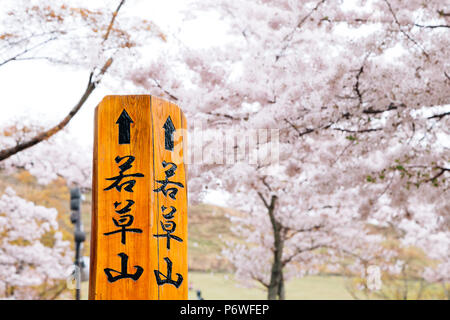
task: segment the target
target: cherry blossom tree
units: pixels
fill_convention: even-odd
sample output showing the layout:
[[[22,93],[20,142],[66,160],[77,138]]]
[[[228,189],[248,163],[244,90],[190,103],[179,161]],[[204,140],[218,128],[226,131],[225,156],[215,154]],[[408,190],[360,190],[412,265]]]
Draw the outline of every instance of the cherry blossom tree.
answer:
[[[419,226],[408,227],[393,224],[386,226],[378,226],[378,232],[387,236],[384,245],[395,253],[389,256],[379,256],[372,260],[368,261],[364,271],[359,274],[347,269],[347,265],[343,263],[340,273],[348,276],[346,283],[347,290],[356,299],[402,299],[406,300],[415,299],[438,299],[449,298],[448,292],[449,288],[448,273],[445,269],[448,259],[448,250],[449,236],[443,232],[426,230]],[[370,268],[377,268],[379,282],[377,286],[370,285]],[[404,221],[400,224],[416,224],[412,221]]]
[[[18,196],[12,188],[8,187],[0,198],[0,232],[1,236],[0,241],[0,298],[19,299],[52,299],[58,296],[65,288],[65,282],[72,259],[69,241],[62,241],[62,234],[58,231],[57,210],[38,206]]]
[[[194,49],[175,42],[179,50],[168,49],[145,67],[124,63],[114,71],[111,58],[126,58],[137,41],[130,40],[139,32],[128,33],[116,17],[124,2],[119,2],[116,11],[107,13],[62,6],[57,8],[43,4],[22,14],[35,17],[47,27],[44,35],[34,34],[16,40],[15,33],[0,35],[7,48],[16,48],[2,64],[24,59],[42,59],[34,50],[61,40],[75,46],[67,52],[50,49],[44,52],[59,53],[47,60],[82,64],[90,69],[88,86],[80,101],[62,122],[36,139],[32,135],[23,141],[41,141],[66,125],[81,106],[106,72],[116,72],[152,94],[165,97],[180,105],[188,116],[191,133],[199,123],[205,128],[199,142],[193,140],[189,145],[199,147],[199,152],[190,152],[194,159],[200,153],[201,161],[190,166],[190,199],[197,198],[204,190],[219,189],[231,193],[230,204],[241,210],[245,216],[232,218],[237,231],[245,241],[228,247],[225,253],[236,265],[237,275],[243,280],[257,280],[267,288],[268,299],[285,299],[284,283],[292,276],[316,272],[325,264],[329,270],[336,269],[342,254],[354,257],[353,270],[360,273],[372,261],[396,262],[395,251],[383,245],[383,237],[368,226],[396,226],[402,245],[422,248],[437,264],[425,270],[423,276],[430,281],[448,281],[449,161],[449,63],[446,53],[449,43],[449,6],[443,1],[409,1],[407,5],[399,0],[309,1],[270,0],[247,1],[235,0],[197,2],[198,14],[213,12],[229,25],[229,40],[221,46],[204,49]],[[30,157],[12,159],[17,147],[16,140],[7,138],[0,159],[12,158],[6,167],[22,166],[39,173],[45,166],[35,164]],[[69,31],[75,22],[85,26],[73,36]],[[81,178],[71,170],[64,171],[63,166],[58,174]],[[86,51],[94,56],[84,57]]]
[[[42,185],[47,185],[57,178],[63,178],[69,187],[79,187],[86,191],[91,189],[92,163],[92,149],[73,140],[73,136],[64,130],[54,135],[51,139],[45,140],[33,147],[22,151],[11,156],[0,163],[0,169],[6,174],[11,174],[19,170],[26,170],[36,178],[38,183]],[[45,130],[42,125],[37,125],[25,119],[13,119],[0,132],[0,148],[5,149],[18,145]]]
[[[204,127],[225,132],[264,129],[278,129],[279,159],[273,162],[266,151],[271,139],[257,139],[247,145],[248,154],[258,154],[258,161],[251,165],[235,154],[242,137],[234,137],[230,148],[234,163],[206,162],[190,166],[190,186],[196,193],[206,187],[228,190],[233,201],[248,217],[235,220],[247,243],[227,252],[244,278],[255,278],[267,286],[269,299],[284,298],[284,270],[291,266],[298,270],[311,270],[319,253],[344,252],[359,256],[358,252],[369,255],[387,254],[364,227],[368,223],[378,225],[397,224],[404,234],[403,242],[413,241],[416,246],[428,247],[422,240],[438,231],[448,239],[449,108],[450,67],[446,52],[450,39],[449,8],[445,1],[411,1],[407,3],[394,0],[352,1],[289,1],[285,0],[198,2],[198,9],[217,12],[230,26],[231,41],[222,46],[199,50],[189,48],[173,54],[167,53],[144,70],[135,70],[131,77],[137,84],[159,95],[164,95],[183,107],[194,131],[195,120],[204,122]],[[212,135],[205,138],[204,145],[217,145]],[[445,267],[449,256],[440,254]],[[164,70],[165,77],[153,81]],[[434,271],[447,271],[438,266]]]

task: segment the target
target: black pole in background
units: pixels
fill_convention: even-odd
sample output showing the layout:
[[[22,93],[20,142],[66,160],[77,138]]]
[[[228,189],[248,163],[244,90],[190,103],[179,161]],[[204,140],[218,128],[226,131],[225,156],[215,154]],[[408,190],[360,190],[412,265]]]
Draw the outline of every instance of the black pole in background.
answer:
[[[71,216],[70,218],[72,223],[75,227],[74,230],[75,252],[75,262],[74,260],[75,267],[76,289],[76,300],[80,300],[81,286],[81,272],[82,268],[81,253],[81,245],[85,240],[85,233],[83,232],[81,214],[81,192],[79,188],[72,188],[70,191],[70,204]]]

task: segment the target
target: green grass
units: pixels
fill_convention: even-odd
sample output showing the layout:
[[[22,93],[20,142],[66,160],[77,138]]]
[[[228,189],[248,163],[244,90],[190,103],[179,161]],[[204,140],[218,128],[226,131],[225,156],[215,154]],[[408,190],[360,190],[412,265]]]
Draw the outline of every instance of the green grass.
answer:
[[[232,274],[224,273],[215,273],[189,272],[189,282],[194,289],[189,291],[189,299],[196,299],[195,289],[200,289],[204,299],[209,300],[262,300],[267,299],[267,292],[260,287],[252,288],[247,288],[240,286],[238,282],[234,280]],[[327,300],[334,299],[352,299],[351,295],[346,291],[344,284],[344,278],[337,276],[309,276],[304,278],[294,279],[286,283],[286,299],[291,300],[312,300],[323,299]]]
[[[239,285],[239,283],[233,279],[233,275],[228,273],[196,272],[189,272],[188,280],[193,290],[189,290],[188,300],[196,300],[196,289],[200,290],[203,298],[206,300],[263,300],[267,299],[267,292],[261,288],[245,288]],[[346,291],[344,284],[344,278],[337,276],[309,276],[303,278],[290,280],[286,285],[286,299],[291,300],[314,300],[323,299],[327,300],[348,299],[352,299],[351,295]],[[82,299],[87,299],[88,295],[88,284],[84,282],[82,288]]]

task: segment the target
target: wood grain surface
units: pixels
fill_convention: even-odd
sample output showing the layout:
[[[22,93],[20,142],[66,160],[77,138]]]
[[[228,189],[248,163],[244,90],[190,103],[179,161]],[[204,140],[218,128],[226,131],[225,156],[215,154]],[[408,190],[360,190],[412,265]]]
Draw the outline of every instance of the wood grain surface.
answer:
[[[177,105],[149,95],[135,96],[106,96],[96,108],[95,119],[93,170],[93,195],[89,295],[89,299],[100,300],[123,299],[146,299],[153,300],[186,299],[188,294],[187,263],[187,191],[186,170],[183,160],[183,152],[186,146],[186,120],[181,110]],[[171,134],[171,122],[175,131]],[[125,131],[125,136],[119,137]]]

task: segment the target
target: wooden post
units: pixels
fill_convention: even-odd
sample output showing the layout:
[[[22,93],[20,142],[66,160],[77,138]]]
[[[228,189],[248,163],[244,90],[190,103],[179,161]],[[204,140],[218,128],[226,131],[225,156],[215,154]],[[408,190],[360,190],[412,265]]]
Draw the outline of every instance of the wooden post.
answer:
[[[186,299],[188,294],[187,278],[187,191],[186,170],[183,159],[183,151],[186,146],[186,119],[177,105],[149,95],[135,96],[106,96],[96,108],[95,121],[93,172],[91,247],[89,290],[89,299],[99,300],[126,299],[147,299],[151,300]]]

